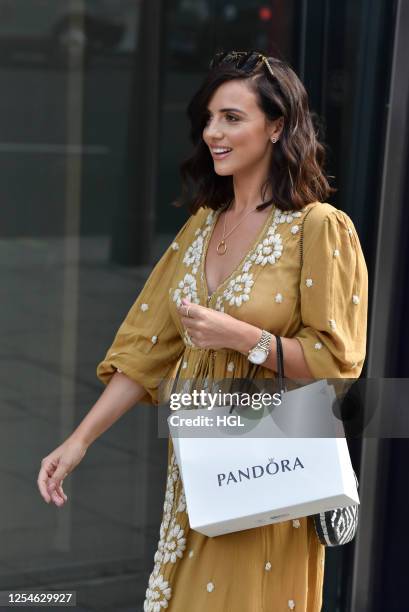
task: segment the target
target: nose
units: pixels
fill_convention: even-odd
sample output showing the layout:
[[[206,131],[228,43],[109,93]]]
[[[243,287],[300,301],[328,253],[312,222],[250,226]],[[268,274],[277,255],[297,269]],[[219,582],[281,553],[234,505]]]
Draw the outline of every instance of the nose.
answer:
[[[217,121],[215,117],[214,119],[209,119],[203,131],[204,135],[209,139],[222,139],[223,137],[223,133],[219,126]]]

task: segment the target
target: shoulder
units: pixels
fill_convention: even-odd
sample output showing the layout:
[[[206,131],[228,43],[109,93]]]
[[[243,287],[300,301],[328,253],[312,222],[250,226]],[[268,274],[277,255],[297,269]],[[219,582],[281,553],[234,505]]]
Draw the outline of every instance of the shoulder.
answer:
[[[189,214],[189,215],[183,224],[180,228],[175,239],[188,236],[189,237],[199,228],[204,225],[209,221],[208,218],[209,214],[212,212],[211,209],[205,208],[201,208],[193,214]]]
[[[348,214],[328,203],[324,202],[313,202],[304,207],[304,230],[306,234],[310,233],[315,234],[328,231],[337,232],[355,233],[355,229],[354,224]]]
[[[337,257],[342,264],[347,267],[357,260],[362,263],[362,268],[366,266],[363,252],[358,235],[353,222],[347,213],[327,203],[315,202],[307,205],[304,218],[305,220],[303,234],[303,252],[306,258],[311,257],[324,261],[328,258]],[[340,254],[343,260],[339,259]]]
[[[187,225],[197,228],[203,226],[210,225],[212,222],[216,211],[208,207],[200,207],[195,213],[190,215],[187,221]]]

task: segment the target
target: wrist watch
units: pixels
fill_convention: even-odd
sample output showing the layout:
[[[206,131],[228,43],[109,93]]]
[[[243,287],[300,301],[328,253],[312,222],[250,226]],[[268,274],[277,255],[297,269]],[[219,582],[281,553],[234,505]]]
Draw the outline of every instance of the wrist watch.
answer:
[[[265,362],[267,358],[271,348],[271,342],[272,334],[265,330],[262,330],[262,334],[260,339],[256,345],[248,351],[248,360],[255,364],[261,364]]]

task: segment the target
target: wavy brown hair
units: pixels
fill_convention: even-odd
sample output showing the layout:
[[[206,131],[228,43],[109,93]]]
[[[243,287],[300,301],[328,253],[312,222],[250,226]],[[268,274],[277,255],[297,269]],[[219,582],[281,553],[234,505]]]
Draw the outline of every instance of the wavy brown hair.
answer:
[[[187,205],[191,215],[204,206],[216,210],[232,201],[234,196],[232,176],[218,176],[214,170],[212,156],[202,136],[208,115],[207,107],[211,98],[220,85],[230,80],[244,80],[256,95],[258,105],[270,122],[283,115],[284,123],[280,138],[274,146],[268,177],[261,190],[262,203],[257,207],[260,211],[272,203],[282,210],[298,210],[312,201],[325,201],[331,193],[338,190],[330,186],[324,172],[326,154],[325,145],[318,141],[320,127],[317,115],[309,110],[307,92],[297,75],[285,61],[271,56],[267,58],[274,77],[262,61],[251,71],[222,62],[212,68],[187,107],[187,112],[191,126],[190,133],[194,148],[192,154],[180,166],[182,181],[182,193],[177,205]],[[264,202],[265,192],[270,185],[272,196],[270,200]]]

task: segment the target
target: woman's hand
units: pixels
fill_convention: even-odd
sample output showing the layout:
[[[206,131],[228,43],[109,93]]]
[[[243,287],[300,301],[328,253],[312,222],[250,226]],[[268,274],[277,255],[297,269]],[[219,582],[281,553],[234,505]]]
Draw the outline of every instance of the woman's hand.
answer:
[[[75,438],[68,438],[67,440],[48,455],[42,459],[40,472],[37,481],[39,490],[42,496],[47,503],[53,501],[57,507],[61,507],[68,499],[62,488],[63,480],[80,463],[88,448],[80,441]]]
[[[243,329],[247,324],[225,313],[190,302],[183,297],[182,304],[178,309],[182,324],[184,325],[191,340],[196,347],[213,349],[228,348],[237,350],[237,341]],[[190,316],[186,316],[188,307]]]

